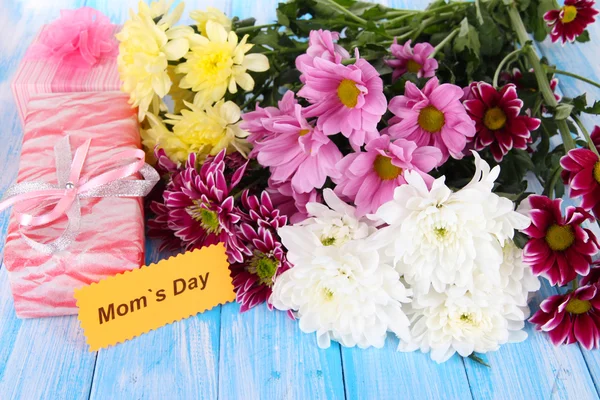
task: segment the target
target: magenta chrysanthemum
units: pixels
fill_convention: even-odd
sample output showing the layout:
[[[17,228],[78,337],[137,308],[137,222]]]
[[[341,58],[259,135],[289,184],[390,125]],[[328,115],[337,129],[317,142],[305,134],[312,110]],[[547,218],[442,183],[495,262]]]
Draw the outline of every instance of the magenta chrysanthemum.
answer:
[[[344,59],[350,58],[350,54],[342,47],[334,42],[340,39],[340,34],[337,32],[333,32],[326,30],[318,29],[320,30],[312,30],[309,35],[309,45],[306,53],[297,57],[295,63],[298,70],[303,73],[306,71],[305,66],[314,67],[313,59],[319,58],[338,64]]]
[[[269,133],[260,140],[253,143],[256,156],[259,163],[264,166],[270,167],[272,180],[277,183],[290,181],[294,190],[300,193],[306,193],[323,186],[327,178],[337,176],[336,164],[343,156],[335,144],[318,128],[312,126],[303,115],[303,108],[297,103],[294,109],[294,114],[262,119],[262,125]]]
[[[383,90],[383,83],[376,69],[364,59],[359,59],[358,54],[355,64],[346,66],[319,58],[313,60],[313,66],[305,65],[305,84],[297,94],[307,99],[312,105],[306,109],[305,118],[318,117],[317,128],[327,135],[341,133],[348,138],[354,149],[358,150],[363,144],[378,136],[377,125],[386,111],[387,103]]]
[[[388,132],[392,138],[401,138],[413,141],[419,146],[434,146],[441,150],[443,156],[438,165],[442,165],[450,156],[461,160],[467,141],[475,135],[475,128],[474,123],[468,115],[460,100],[463,96],[463,91],[460,87],[450,84],[440,84],[436,77],[430,79],[422,90],[411,82],[407,82],[404,95],[394,97],[390,102],[389,109],[396,117],[392,118]]]
[[[475,82],[470,85],[470,95],[464,105],[470,117],[475,121],[476,133],[473,139],[475,149],[479,151],[489,147],[494,158],[499,163],[511,148],[526,149],[531,140],[531,132],[539,128],[541,120],[523,115],[519,115],[523,106],[523,101],[518,98],[515,84],[508,84],[498,90],[488,83],[482,82]]]
[[[513,68],[512,72],[504,72],[500,74],[500,81],[506,84],[511,83],[515,84],[518,90],[536,91],[538,87],[531,87],[523,78],[523,73],[517,68]],[[559,83],[559,79],[555,77],[551,77],[553,78],[549,81],[551,90],[554,94],[555,99],[558,101],[562,98],[556,92]],[[530,69],[529,72],[534,73],[534,69]]]
[[[567,207],[564,217],[561,212],[561,199],[552,200],[544,196],[533,195],[527,198],[531,207],[530,214],[532,224],[523,232],[531,237],[524,249],[523,260],[531,266],[534,274],[546,277],[553,284],[565,285],[576,278],[577,274],[585,276],[589,273],[592,261],[591,257],[597,253],[599,247],[595,236],[589,229],[583,228],[580,224],[589,219],[593,221],[593,217],[581,208]]]
[[[436,59],[429,56],[434,52],[434,47],[428,43],[421,43],[415,44],[414,49],[411,45],[411,40],[409,40],[403,45],[399,45],[394,37],[394,41],[390,48],[390,51],[394,57],[394,59],[385,60],[386,64],[393,68],[392,77],[394,81],[407,72],[417,74],[418,78],[425,77],[433,77],[438,67],[438,63]]]
[[[563,157],[560,162],[563,169],[562,176],[564,183],[569,185],[569,197],[574,198],[581,197],[581,207],[587,211],[592,211],[596,217],[600,217],[600,159],[593,151],[586,149],[581,148],[571,150]],[[592,134],[592,138],[597,140],[600,136],[600,129],[596,128]]]
[[[269,196],[266,192],[262,192],[260,200],[255,196],[248,195],[245,191],[242,196],[242,206],[235,211],[242,222],[234,228],[235,242],[240,248],[243,256],[241,260],[230,262],[230,268],[237,302],[241,305],[240,311],[244,312],[268,300],[272,291],[272,286],[277,276],[290,268],[283,247],[277,234],[277,229],[287,224],[287,218],[274,208]]]
[[[589,350],[600,347],[600,287],[596,285],[586,285],[564,295],[555,295],[548,298],[540,304],[540,308],[529,321],[537,325],[537,329],[549,333],[551,341],[555,345],[579,343],[585,348]]]
[[[313,202],[320,203],[322,199],[320,194],[315,190],[305,193],[300,193],[293,190],[291,182],[275,183],[270,178],[267,190],[274,205],[282,214],[287,216],[291,224],[295,224],[303,221],[309,217],[306,205]]]
[[[439,164],[442,157],[440,150],[431,146],[425,146],[419,147],[413,142],[402,139],[391,140],[387,134],[382,136],[368,143],[364,152],[351,153],[339,162],[337,166],[342,175],[336,181],[335,193],[339,196],[349,199],[355,203],[357,210],[357,215],[362,216],[366,214],[376,212],[379,206],[393,198],[394,189],[406,182],[404,175],[407,171],[416,171],[430,184],[434,179],[426,173]]]
[[[561,40],[564,45],[567,41],[572,42],[583,33],[587,26],[595,21],[595,17],[599,12],[594,7],[595,2],[592,0],[565,0],[563,7],[557,10],[551,10],[545,13],[544,19],[551,29],[550,35],[553,42]]]

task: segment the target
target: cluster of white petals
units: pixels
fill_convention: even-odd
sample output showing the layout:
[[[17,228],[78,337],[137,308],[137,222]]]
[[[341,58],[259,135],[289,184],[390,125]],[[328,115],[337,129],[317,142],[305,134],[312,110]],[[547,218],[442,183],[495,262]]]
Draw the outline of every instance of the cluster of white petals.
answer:
[[[300,224],[281,228],[278,232],[284,245],[288,250],[287,257],[294,267],[279,276],[274,285],[270,301],[276,309],[293,310],[302,331],[308,333],[316,332],[318,345],[323,348],[329,347],[331,340],[335,340],[348,347],[383,347],[388,332],[392,332],[405,340],[409,340],[409,321],[402,308],[410,301],[411,291],[404,286],[399,274],[381,252],[381,246],[372,240],[375,229],[370,221],[356,219],[354,208],[340,201],[331,190],[325,190],[324,197],[329,207],[317,204],[309,204],[307,209],[313,217]]]
[[[374,235],[378,242],[389,242],[386,254],[394,258],[396,269],[413,291],[412,302],[404,309],[411,319],[410,340],[401,340],[399,350],[429,352],[435,361],[444,362],[457,352],[462,356],[496,350],[504,343],[524,340],[527,336],[523,329],[525,320],[529,314],[527,303],[528,294],[539,289],[539,281],[532,274],[530,268],[523,263],[521,251],[512,242],[514,231],[526,228],[530,222],[528,218],[516,212],[513,202],[492,192],[494,183],[500,171],[498,166],[493,169],[474,152],[476,171],[472,181],[456,193],[446,186],[443,178],[436,179],[429,189],[420,175],[408,172],[406,176],[407,184],[397,188],[393,200],[381,206],[376,216],[388,225]]]

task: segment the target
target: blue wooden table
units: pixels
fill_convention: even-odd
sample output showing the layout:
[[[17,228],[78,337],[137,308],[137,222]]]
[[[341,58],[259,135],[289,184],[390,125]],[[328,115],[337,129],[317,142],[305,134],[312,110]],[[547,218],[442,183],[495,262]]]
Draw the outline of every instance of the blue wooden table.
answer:
[[[0,268],[0,399],[255,399],[431,399],[598,399],[600,388],[600,351],[586,351],[575,345],[554,348],[545,335],[535,332],[528,324],[529,339],[523,343],[506,345],[487,356],[490,368],[456,357],[439,366],[422,353],[396,353],[397,341],[390,337],[385,348],[365,350],[343,348],[335,344],[326,350],[318,349],[314,335],[301,334],[297,324],[280,312],[270,312],[263,306],[241,315],[237,304],[228,304],[192,318],[164,327],[112,348],[90,353],[76,317],[68,317],[22,320],[15,317],[6,271]],[[98,9],[119,24],[127,18],[129,7],[137,8],[137,0],[0,0],[0,172],[0,193],[4,192],[16,177],[22,132],[10,90],[10,80],[26,48],[42,24],[56,19],[59,9],[87,5]],[[590,31],[592,43],[566,46],[543,44],[539,50],[560,68],[600,81],[600,27],[597,23]],[[229,16],[254,17],[262,24],[274,19],[277,0],[196,0],[186,2],[187,11],[212,5],[225,11]],[[587,91],[590,99],[600,99],[600,91],[563,76],[559,87],[564,95],[574,95]],[[380,0],[385,5],[423,9],[427,0]],[[147,263],[161,259],[155,242],[148,242]],[[0,214],[0,243],[4,242],[9,214]],[[540,300],[554,291],[545,284],[542,291],[531,303],[535,311]],[[589,129],[600,121],[589,118],[584,121]]]

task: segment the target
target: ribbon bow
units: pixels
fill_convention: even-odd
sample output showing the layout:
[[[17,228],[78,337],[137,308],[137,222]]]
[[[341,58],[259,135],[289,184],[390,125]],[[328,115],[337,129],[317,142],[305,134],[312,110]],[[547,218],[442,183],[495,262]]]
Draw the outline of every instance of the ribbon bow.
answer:
[[[0,212],[14,205],[14,213],[21,227],[34,227],[48,224],[66,215],[69,222],[62,234],[51,243],[40,243],[29,237],[21,231],[21,235],[31,247],[43,253],[50,254],[63,250],[75,239],[80,228],[81,214],[80,199],[94,197],[142,197],[148,194],[160,178],[158,173],[149,165],[144,162],[145,154],[143,150],[137,149],[126,150],[111,157],[105,164],[113,167],[102,173],[97,173],[98,167],[86,175],[81,175],[91,142],[91,138],[76,149],[72,158],[69,136],[64,136],[54,147],[58,185],[41,182],[21,182],[10,187],[0,203]],[[137,173],[141,173],[143,180],[124,179]],[[121,161],[127,159],[135,160],[123,165]]]

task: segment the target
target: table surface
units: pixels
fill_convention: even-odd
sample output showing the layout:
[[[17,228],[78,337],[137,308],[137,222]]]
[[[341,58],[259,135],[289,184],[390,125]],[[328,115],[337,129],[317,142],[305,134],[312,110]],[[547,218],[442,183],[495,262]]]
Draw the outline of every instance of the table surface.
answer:
[[[546,337],[527,326],[528,340],[522,343],[505,345],[499,351],[486,355],[491,369],[456,356],[439,366],[425,354],[396,352],[397,340],[390,336],[384,349],[348,349],[334,344],[327,350],[318,349],[314,335],[302,334],[297,324],[280,312],[270,312],[263,306],[241,315],[237,304],[229,304],[159,329],[112,348],[89,353],[77,317],[67,317],[21,320],[16,318],[6,272],[0,267],[0,399],[217,399],[325,399],[423,399],[434,398],[457,399],[597,399],[600,388],[600,351],[585,351],[577,345],[554,347]],[[10,90],[10,80],[26,48],[42,24],[55,19],[60,9],[87,5],[98,9],[119,24],[127,18],[129,7],[137,8],[136,0],[0,0],[0,113],[2,145],[0,149],[0,193],[4,192],[16,177],[22,130]],[[560,68],[600,81],[600,28],[597,24],[590,30],[593,42],[562,47],[545,42],[538,49]],[[277,0],[197,0],[186,2],[186,12],[211,5],[223,9],[229,16],[254,17],[262,24],[274,19]],[[600,91],[572,79],[561,77],[560,90],[564,95],[571,96],[587,91],[590,99],[600,99]],[[385,0],[379,2],[392,6],[407,8],[423,8],[427,0]],[[148,241],[146,262],[160,260],[156,242]],[[0,215],[0,243],[4,243],[8,218],[7,212]],[[544,284],[542,290],[532,302],[534,311],[541,299],[555,292]],[[589,118],[584,120],[589,129],[600,121]]]

